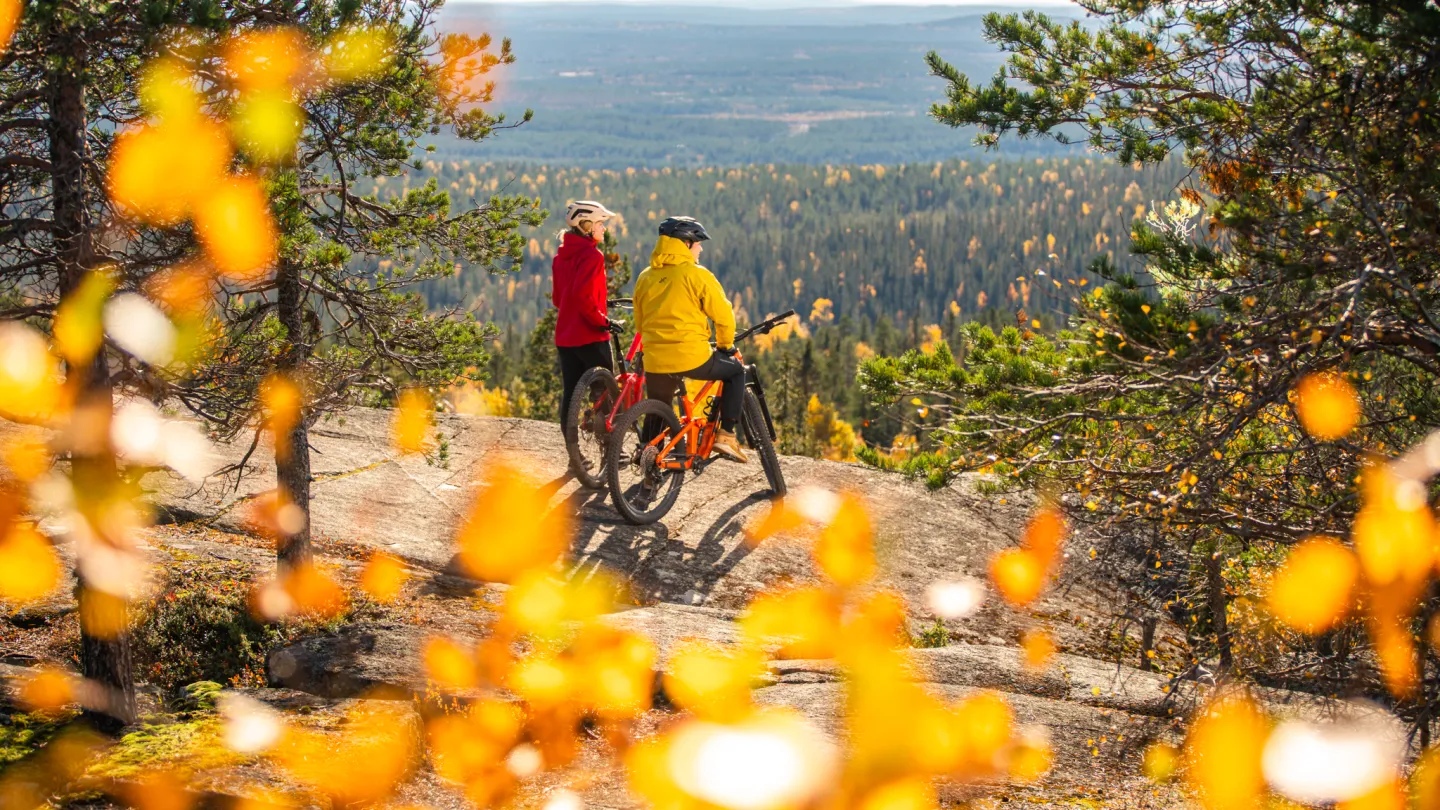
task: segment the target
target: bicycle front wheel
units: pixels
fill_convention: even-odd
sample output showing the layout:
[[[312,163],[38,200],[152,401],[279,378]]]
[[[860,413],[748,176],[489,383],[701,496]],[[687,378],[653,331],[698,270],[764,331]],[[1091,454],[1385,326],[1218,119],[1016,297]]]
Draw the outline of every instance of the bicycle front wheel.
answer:
[[[760,401],[754,392],[747,388],[743,400],[742,420],[747,442],[759,455],[761,464],[774,495],[781,496],[786,495],[787,490],[777,453],[769,432]]]
[[[657,400],[645,399],[621,415],[615,425],[606,462],[606,475],[615,509],[631,524],[650,524],[663,517],[674,505],[684,481],[684,471],[662,469],[658,466],[660,450],[681,431],[681,425],[672,407]],[[667,459],[680,460],[686,455],[686,443],[682,440],[667,455]],[[652,446],[650,439],[658,435],[663,437]]]

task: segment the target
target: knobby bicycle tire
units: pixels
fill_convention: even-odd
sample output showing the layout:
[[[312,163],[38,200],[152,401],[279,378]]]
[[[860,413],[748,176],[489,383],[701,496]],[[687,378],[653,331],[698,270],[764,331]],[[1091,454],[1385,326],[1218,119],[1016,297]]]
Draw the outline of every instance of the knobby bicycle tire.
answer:
[[[755,393],[747,388],[744,397],[742,418],[748,442],[757,453],[771,489],[776,496],[784,496],[787,490],[779,460],[764,417],[761,404]]]
[[[673,507],[684,481],[684,470],[660,471],[648,480],[653,482],[647,486],[647,471],[638,468],[635,457],[647,445],[642,430],[644,417],[659,419],[671,438],[680,432],[680,422],[672,407],[657,400],[646,399],[624,412],[616,422],[604,467],[614,507],[628,522],[641,525],[652,523],[664,516]],[[671,453],[672,457],[681,458],[687,450],[682,440]]]
[[[566,422],[565,440],[570,462],[570,469],[582,486],[592,489],[603,489],[605,485],[603,466],[607,457],[610,435],[604,424],[620,394],[618,383],[610,370],[602,367],[588,369],[579,380],[572,395]]]

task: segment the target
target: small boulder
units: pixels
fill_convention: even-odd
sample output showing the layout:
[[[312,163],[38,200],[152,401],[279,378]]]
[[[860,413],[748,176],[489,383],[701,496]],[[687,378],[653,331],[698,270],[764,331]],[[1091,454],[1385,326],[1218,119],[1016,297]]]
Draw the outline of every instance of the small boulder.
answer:
[[[400,624],[358,623],[333,633],[302,639],[270,650],[266,664],[267,682],[270,686],[296,690],[328,698],[351,698],[361,696],[405,698],[425,693],[425,678],[421,668],[422,651],[428,633],[421,628]]]

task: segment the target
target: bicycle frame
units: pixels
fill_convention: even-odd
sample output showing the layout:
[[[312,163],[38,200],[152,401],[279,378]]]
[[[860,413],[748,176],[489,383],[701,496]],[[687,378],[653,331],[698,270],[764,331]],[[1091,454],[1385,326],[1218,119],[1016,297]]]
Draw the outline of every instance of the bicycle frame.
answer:
[[[635,356],[641,349],[641,336],[637,333],[633,339],[629,351],[625,354],[622,373],[616,378],[620,385],[620,393],[606,417],[606,431],[613,431],[615,422],[619,415],[637,403],[644,397],[645,375],[643,371],[637,373],[629,370],[633,365]],[[620,353],[618,336],[612,336],[616,356]]]
[[[717,402],[724,385],[718,381],[707,381],[692,401],[684,384],[680,386],[679,394],[682,412],[680,432],[666,440],[664,432],[647,443],[646,448],[660,446],[655,464],[658,469],[673,471],[694,469],[696,464],[709,458],[715,439],[716,423],[695,414],[695,402],[705,402],[713,387]],[[767,333],[779,323],[796,314],[791,310],[737,335],[735,357],[745,368],[744,385],[755,388],[761,401],[767,429],[773,441],[776,434],[763,398],[763,391],[753,365],[746,365],[743,355],[738,350],[738,344],[756,332]],[[684,440],[691,449],[680,459],[671,459],[671,453]],[[625,402],[627,389],[623,389],[616,407],[610,417],[610,426],[613,430],[613,421],[621,410],[620,403]],[[631,362],[639,346],[638,334],[626,359]],[[644,373],[638,375],[643,397]],[[628,377],[637,377],[627,372]]]
[[[715,441],[716,423],[695,414],[695,402],[704,402],[711,395],[711,388],[715,389],[713,395],[717,402],[723,389],[723,382],[708,380],[692,400],[684,386],[679,387],[682,413],[680,432],[665,443],[658,454],[656,467],[667,470],[692,470],[696,463],[709,457]],[[687,441],[687,447],[694,448],[681,459],[671,459],[671,453],[681,441]],[[654,446],[666,438],[663,433],[646,446]],[[737,351],[735,357],[743,365],[744,357]]]
[[[694,413],[695,404],[687,394],[681,392],[680,397],[683,414],[681,430],[661,448],[656,463],[657,468],[668,470],[691,470],[697,461],[708,457],[714,442],[714,424],[705,419],[703,415],[697,417]],[[671,453],[682,440],[695,450],[678,459],[671,458]],[[712,387],[724,385],[713,381],[707,381],[695,398],[704,402]],[[654,446],[666,438],[664,433],[650,442],[648,446]],[[721,391],[717,388],[714,395],[718,397]]]

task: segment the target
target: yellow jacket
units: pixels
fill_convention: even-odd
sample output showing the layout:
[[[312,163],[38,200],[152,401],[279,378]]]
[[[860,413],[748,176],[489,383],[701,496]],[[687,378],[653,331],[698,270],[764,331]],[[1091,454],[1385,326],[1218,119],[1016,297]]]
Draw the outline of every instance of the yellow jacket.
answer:
[[[662,234],[652,254],[650,264],[637,278],[633,295],[633,317],[643,342],[645,371],[657,373],[678,373],[692,370],[705,363],[712,355],[709,321],[714,321],[716,345],[722,349],[733,345],[735,330],[734,312],[719,282],[709,270],[695,263],[685,242]]]

